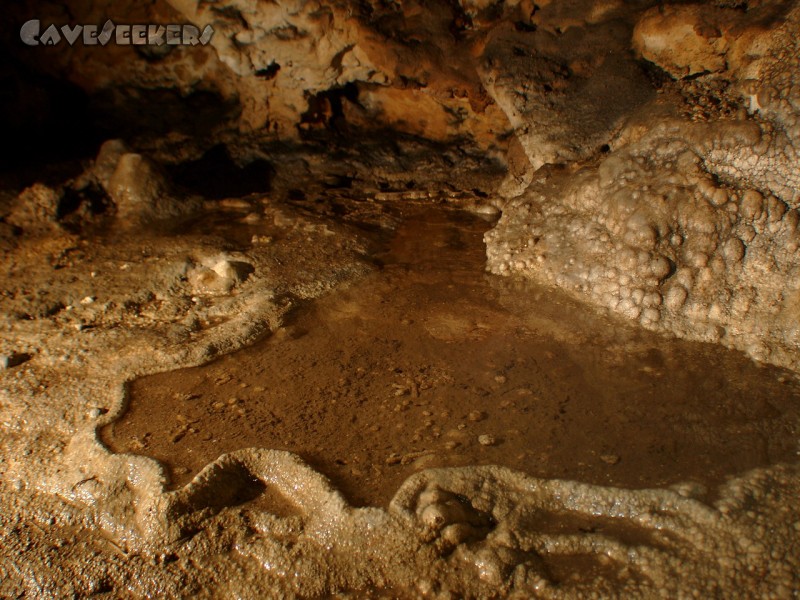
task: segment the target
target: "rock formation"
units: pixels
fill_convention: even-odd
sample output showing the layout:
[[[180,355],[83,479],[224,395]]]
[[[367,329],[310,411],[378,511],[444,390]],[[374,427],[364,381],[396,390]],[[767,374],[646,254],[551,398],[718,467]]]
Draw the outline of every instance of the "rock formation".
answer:
[[[330,482],[290,452],[255,447],[221,455],[185,486],[168,492],[165,468],[146,456],[110,453],[96,435],[128,408],[127,383],[144,375],[203,364],[283,327],[291,310],[380,268],[370,250],[395,224],[374,207],[384,200],[459,204],[479,213],[503,215],[485,237],[488,272],[523,277],[638,327],[738,350],[777,367],[788,387],[800,367],[800,7],[796,0],[720,0],[700,3],[606,0],[153,0],[39,0],[7,6],[0,29],[2,144],[0,182],[0,596],[42,598],[101,594],[176,597],[474,597],[789,597],[800,589],[798,465],[770,465],[735,477],[708,495],[694,481],[650,491],[535,478],[496,465],[421,470],[402,485],[388,507],[352,508]],[[188,23],[215,32],[208,45],[24,45],[19,26],[32,18],[45,24]],[[761,413],[776,412],[767,399],[753,398]],[[478,443],[493,448],[504,441],[486,433]],[[604,453],[600,459],[613,467],[621,457]]]

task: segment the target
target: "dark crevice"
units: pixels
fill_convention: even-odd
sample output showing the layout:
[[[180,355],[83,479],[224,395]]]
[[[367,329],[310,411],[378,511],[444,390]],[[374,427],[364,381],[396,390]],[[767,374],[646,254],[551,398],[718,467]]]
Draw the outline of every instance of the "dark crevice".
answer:
[[[321,128],[328,129],[336,133],[345,133],[347,126],[344,114],[343,101],[348,101],[358,105],[359,91],[358,86],[352,82],[313,95],[308,98],[308,110],[301,115],[300,128],[301,135],[310,128]]]
[[[641,70],[655,89],[661,89],[668,83],[675,79],[667,72],[652,62],[643,59],[637,60],[637,62]]]
[[[514,23],[515,29],[520,32],[526,32],[531,33],[537,31],[537,27],[535,24],[522,21],[518,21]]]
[[[113,203],[103,188],[97,182],[92,182],[81,188],[76,188],[70,185],[64,188],[56,210],[56,218],[62,227],[71,232],[78,233],[89,228],[102,226],[104,220],[96,218],[109,215],[113,212]]]
[[[274,79],[279,71],[280,71],[281,65],[273,61],[266,67],[262,69],[256,70],[255,74],[260,77],[268,81]]]

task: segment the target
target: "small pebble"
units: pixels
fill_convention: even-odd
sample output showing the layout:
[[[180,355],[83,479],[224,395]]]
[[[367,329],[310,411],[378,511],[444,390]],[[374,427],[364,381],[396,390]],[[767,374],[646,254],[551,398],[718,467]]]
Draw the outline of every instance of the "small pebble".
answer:
[[[600,455],[600,459],[604,462],[610,465],[614,465],[620,462],[620,458],[618,455],[608,454]]]
[[[486,418],[487,414],[481,411],[471,411],[468,416],[468,419],[473,422],[477,422],[482,420]]]
[[[487,434],[483,434],[478,437],[478,441],[480,445],[485,446],[492,446],[496,444],[496,439],[494,436]]]

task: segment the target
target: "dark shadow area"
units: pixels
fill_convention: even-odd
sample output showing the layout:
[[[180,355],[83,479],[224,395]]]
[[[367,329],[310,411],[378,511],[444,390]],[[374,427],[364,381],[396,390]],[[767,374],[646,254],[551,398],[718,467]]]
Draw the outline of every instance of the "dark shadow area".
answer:
[[[237,103],[227,101],[213,91],[199,90],[184,96],[178,90],[166,88],[147,89],[123,87],[116,87],[99,93],[91,97],[91,108],[97,130],[107,139],[120,138],[130,141],[139,137],[162,136],[176,132],[200,138],[210,135],[214,130],[236,118],[240,109]]]
[[[357,85],[353,83],[348,83],[343,86],[338,86],[316,94],[308,98],[308,110],[302,114],[299,129],[302,138],[309,131],[309,127],[324,127],[336,133],[347,133],[347,124],[344,114],[343,102],[347,101],[358,105],[359,90]]]
[[[0,167],[0,176],[12,176],[19,181],[20,186],[28,185],[34,181],[58,181],[81,172],[80,160],[93,157],[103,138],[91,116],[90,100],[82,90],[71,84],[36,72],[20,63],[0,47]]]
[[[216,511],[229,506],[237,506],[251,501],[259,497],[266,489],[266,485],[251,474],[245,467],[229,460],[227,464],[214,466],[214,472],[208,477],[213,481],[213,485],[198,486],[186,500],[188,510],[206,507]]]
[[[198,194],[210,199],[222,199],[232,197],[240,197],[256,193],[264,193],[270,191],[272,178],[274,177],[274,169],[268,161],[261,159],[255,160],[243,166],[238,165],[232,158],[224,145],[216,145],[205,153],[200,159],[169,167],[168,171],[175,184],[189,192]]]

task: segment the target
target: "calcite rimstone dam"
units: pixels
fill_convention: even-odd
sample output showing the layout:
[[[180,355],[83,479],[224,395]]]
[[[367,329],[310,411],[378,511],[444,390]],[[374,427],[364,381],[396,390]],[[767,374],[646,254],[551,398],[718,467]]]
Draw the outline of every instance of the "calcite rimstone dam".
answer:
[[[800,1],[722,0],[671,4],[649,0],[203,1],[30,0],[7,5],[0,27],[0,283],[0,596],[14,598],[795,598],[800,592]],[[171,27],[203,35],[197,43],[88,43],[45,37],[46,27],[70,36],[109,23],[128,31]]]

